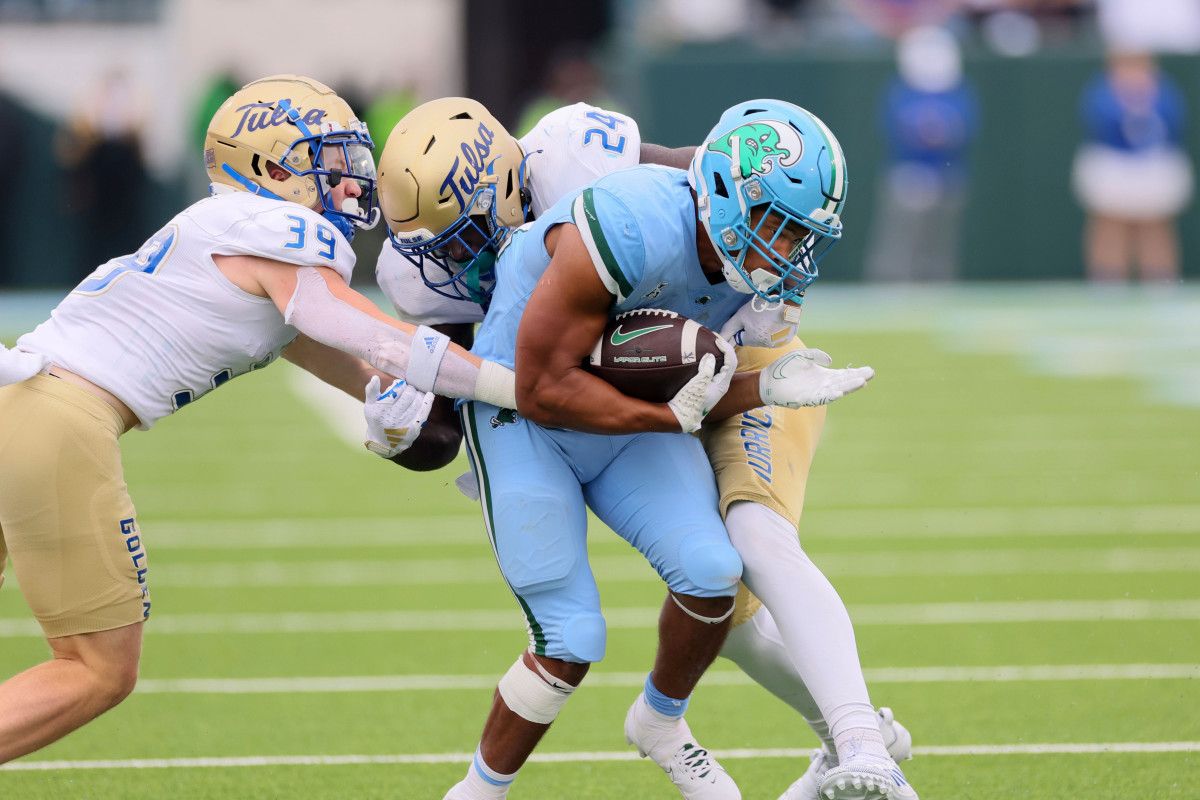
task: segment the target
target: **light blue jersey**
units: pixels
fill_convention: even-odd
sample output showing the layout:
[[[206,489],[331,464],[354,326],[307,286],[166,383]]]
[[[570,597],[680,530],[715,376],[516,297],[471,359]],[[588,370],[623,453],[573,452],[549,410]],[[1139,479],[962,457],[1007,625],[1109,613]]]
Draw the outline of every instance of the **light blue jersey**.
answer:
[[[717,508],[717,491],[710,464],[697,438],[683,433],[644,433],[612,436],[541,427],[514,412],[475,402],[462,405],[462,423],[490,538],[503,574],[526,616],[533,653],[574,662],[598,662],[605,653],[606,631],[595,581],[587,562],[587,507],[644,556],[674,593],[699,597],[733,596],[742,565],[729,540]],[[723,281],[711,286],[696,260],[696,209],[684,171],[645,165],[606,176],[588,188],[568,196],[512,236],[498,256],[496,289],[472,351],[484,357],[513,367],[517,330],[527,302],[549,263],[543,236],[554,224],[571,223],[579,227],[602,282],[614,296],[613,314],[646,307],[670,309],[714,327],[722,324],[746,299]]]
[[[573,223],[579,230],[602,282],[614,298],[611,315],[642,308],[659,308],[674,311],[716,330],[748,299],[722,279],[712,285],[698,262],[696,209],[685,171],[659,166],[645,165],[607,175],[579,192],[565,196],[534,222],[517,230],[502,249],[496,267],[497,283],[488,313],[478,333],[473,353],[513,368],[517,331],[525,305],[550,261],[543,244],[546,231],[560,223]]]

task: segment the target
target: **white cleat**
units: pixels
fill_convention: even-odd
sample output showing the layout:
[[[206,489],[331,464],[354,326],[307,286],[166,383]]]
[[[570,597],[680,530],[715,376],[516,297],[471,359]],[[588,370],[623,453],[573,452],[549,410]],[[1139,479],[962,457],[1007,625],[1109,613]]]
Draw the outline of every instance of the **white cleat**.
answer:
[[[820,789],[824,777],[827,771],[838,765],[838,759],[823,748],[813,751],[808,769],[780,796],[779,800],[822,800]],[[880,729],[889,754],[895,762],[912,759],[912,738],[907,729],[895,720],[891,709],[885,707],[878,710]],[[892,796],[898,800],[908,800],[904,794]],[[915,793],[910,796],[916,798]]]
[[[829,769],[822,778],[819,792],[822,800],[919,800],[917,794],[908,783],[901,770],[892,760],[859,755]]]
[[[472,793],[465,779],[451,788],[445,795],[443,800],[479,800],[476,794]]]
[[[640,693],[627,714],[624,729],[627,742],[636,747],[640,756],[649,757],[663,769],[684,798],[691,800],[741,800],[741,793],[732,778],[706,749],[698,745],[687,724],[683,719],[669,719],[651,709]]]
[[[827,771],[837,764],[837,760],[822,747],[813,751],[810,764],[806,771],[780,796],[779,800],[820,800],[819,792],[821,781]]]
[[[909,731],[894,719],[894,715],[891,709],[887,707],[881,707],[877,713],[879,719],[880,730],[886,747],[890,756],[898,763],[912,758],[912,737]]]

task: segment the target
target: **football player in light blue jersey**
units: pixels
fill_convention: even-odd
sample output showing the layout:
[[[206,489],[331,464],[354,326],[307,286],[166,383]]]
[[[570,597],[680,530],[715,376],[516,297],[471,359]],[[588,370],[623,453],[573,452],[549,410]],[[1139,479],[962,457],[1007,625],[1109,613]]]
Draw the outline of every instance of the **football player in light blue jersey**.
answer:
[[[837,216],[844,193],[844,169],[836,142],[820,122],[799,108],[773,101],[757,101],[729,111],[696,161],[701,174],[698,204],[683,172],[645,168],[610,177],[560,203],[513,237],[497,266],[498,283],[476,349],[531,368],[518,378],[522,418],[475,403],[464,409],[464,423],[497,558],[530,623],[532,653],[519,660],[504,678],[472,770],[447,797],[502,797],[520,765],[603,647],[603,624],[582,545],[584,502],[646,554],[671,586],[678,610],[669,605],[662,618],[663,647],[642,697],[631,708],[626,727],[630,740],[665,767],[687,797],[736,797],[736,788],[691,740],[681,717],[688,693],[714,651],[704,625],[719,626],[728,613],[708,615],[728,590],[711,588],[725,556],[716,539],[707,539],[711,518],[680,513],[713,495],[711,482],[698,477],[691,438],[648,434],[602,438],[555,429],[561,427],[607,432],[694,430],[724,390],[729,367],[714,381],[711,361],[680,395],[664,405],[637,402],[577,368],[611,314],[634,307],[667,307],[719,327],[754,293],[770,303],[794,298],[815,278],[816,262],[841,231]],[[841,395],[827,381],[846,380],[843,390],[863,385],[870,372],[822,370],[811,351],[790,352],[769,370],[739,376],[719,412],[728,414],[773,402],[793,407],[827,402]],[[845,788],[858,793],[896,791],[904,780],[863,771],[843,771]],[[880,735],[873,708],[868,709],[874,736],[861,730],[856,706],[841,715],[866,755]],[[703,182],[708,154],[727,160],[715,197]],[[813,197],[796,198],[800,175]],[[702,220],[718,219],[699,234],[697,206]],[[671,487],[660,486],[664,473],[674,476]],[[663,549],[679,562],[662,561]]]

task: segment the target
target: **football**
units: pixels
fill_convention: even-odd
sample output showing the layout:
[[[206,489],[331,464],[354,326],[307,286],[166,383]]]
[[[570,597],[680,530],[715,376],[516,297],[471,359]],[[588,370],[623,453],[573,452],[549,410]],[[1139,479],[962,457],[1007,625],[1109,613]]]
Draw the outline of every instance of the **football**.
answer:
[[[722,368],[724,357],[716,343],[717,334],[696,322],[671,311],[656,309],[639,309],[623,313],[610,320],[603,334],[584,364],[584,368],[612,385],[626,395],[651,402],[667,402],[697,373],[699,359],[710,353],[716,357],[716,370]]]

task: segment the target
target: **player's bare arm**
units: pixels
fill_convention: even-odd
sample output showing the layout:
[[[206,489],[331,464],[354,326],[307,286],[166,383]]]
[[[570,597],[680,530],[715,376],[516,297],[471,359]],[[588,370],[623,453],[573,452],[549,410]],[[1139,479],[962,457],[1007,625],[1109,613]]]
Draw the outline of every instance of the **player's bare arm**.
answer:
[[[643,143],[640,148],[639,163],[644,164],[657,164],[687,170],[690,165],[696,150],[695,146],[690,146],[671,148],[660,145],[648,143]]]
[[[361,400],[363,387],[373,378],[378,377],[385,386],[393,381],[393,377],[374,368],[363,360],[318,342],[303,334],[299,334],[282,352],[282,356],[290,362],[314,375],[324,382],[339,389],[357,400]]]
[[[564,224],[554,227],[546,234],[546,247],[553,257],[526,306],[518,332],[516,348],[517,408],[528,419],[546,427],[565,427],[597,433],[625,433],[639,431],[679,431],[680,423],[667,404],[650,403],[626,396],[606,382],[584,371],[580,366],[603,332],[613,299],[599,279],[580,234],[574,225]]]

